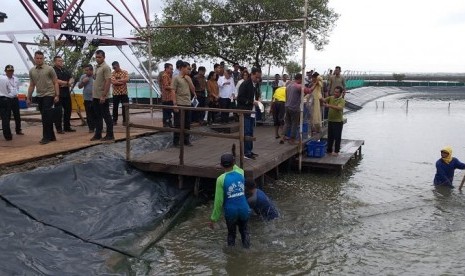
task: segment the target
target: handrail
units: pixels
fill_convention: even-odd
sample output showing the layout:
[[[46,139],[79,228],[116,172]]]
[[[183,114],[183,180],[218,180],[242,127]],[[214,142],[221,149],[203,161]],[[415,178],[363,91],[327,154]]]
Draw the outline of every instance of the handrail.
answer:
[[[211,137],[216,137],[226,139],[235,139],[239,140],[240,156],[240,167],[242,168],[244,164],[244,141],[254,141],[255,137],[244,136],[244,114],[250,114],[256,112],[251,110],[244,110],[212,108],[197,107],[179,106],[175,106],[143,104],[133,104],[125,103],[125,114],[127,119],[126,126],[126,158],[129,162],[131,158],[130,152],[131,148],[130,141],[131,140],[130,133],[130,128],[133,127],[156,130],[168,132],[180,133],[180,144],[179,165],[184,165],[184,134],[196,134]],[[175,109],[181,113],[179,117],[184,118],[185,111],[201,111],[224,112],[233,112],[239,115],[239,134],[228,134],[214,133],[192,130],[186,130],[184,124],[184,120],[180,119],[180,128],[174,128],[160,127],[138,124],[134,124],[130,122],[130,108],[137,109]]]

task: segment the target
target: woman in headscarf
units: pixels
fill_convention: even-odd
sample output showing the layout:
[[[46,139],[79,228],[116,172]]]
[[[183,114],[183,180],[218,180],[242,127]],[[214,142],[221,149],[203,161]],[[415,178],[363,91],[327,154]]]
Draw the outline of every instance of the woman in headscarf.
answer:
[[[446,186],[451,188],[455,187],[453,185],[454,170],[457,169],[461,169],[461,170],[465,169],[465,164],[461,162],[456,158],[452,156],[452,148],[449,146],[445,146],[441,151],[441,157],[436,163],[436,168],[437,170],[434,179],[434,185],[439,186]]]
[[[322,118],[321,117],[321,111],[320,107],[322,99],[323,80],[319,73],[315,72],[312,76],[312,80],[313,84],[311,88],[312,92],[313,100],[312,112],[311,116],[312,132],[316,134],[320,133],[321,129]]]

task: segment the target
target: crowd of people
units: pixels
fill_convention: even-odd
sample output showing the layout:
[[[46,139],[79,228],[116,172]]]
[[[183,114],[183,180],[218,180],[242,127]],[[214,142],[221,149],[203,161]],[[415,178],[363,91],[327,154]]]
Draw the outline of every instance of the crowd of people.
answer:
[[[261,79],[261,70],[253,67],[250,72],[247,68],[241,66],[237,63],[233,64],[233,69],[228,69],[224,63],[215,64],[213,70],[207,74],[206,68],[202,66],[197,69],[196,63],[192,64],[178,59],[175,70],[172,64],[165,63],[163,73],[159,75],[158,81],[160,86],[162,104],[171,107],[163,109],[163,127],[179,127],[183,119],[185,129],[190,129],[192,122],[209,125],[216,123],[228,124],[231,120],[230,114],[235,109],[242,109],[256,112],[244,115],[244,135],[252,137],[255,124],[255,115],[259,111],[257,107],[261,97],[260,85]],[[218,108],[222,112],[185,111],[182,119],[179,111],[176,107],[181,106],[189,107],[193,105],[200,107]],[[246,141],[244,146],[246,159],[255,159],[258,155],[253,152],[253,141]],[[179,146],[179,133],[173,133],[173,146]],[[184,138],[183,145],[192,146],[188,133]]]
[[[190,129],[192,121],[201,125],[208,125],[220,123],[226,124],[238,118],[229,116],[236,109],[251,110],[251,114],[244,114],[244,135],[253,137],[255,121],[261,114],[260,110],[262,73],[260,68],[247,69],[235,62],[230,70],[223,62],[214,65],[213,70],[208,73],[205,67],[178,60],[174,69],[172,64],[166,62],[163,73],[159,74],[158,82],[160,87],[162,104],[171,107],[163,109],[163,127],[180,127],[182,119],[185,129]],[[324,79],[316,72],[308,71],[305,78],[297,73],[291,81],[287,74],[277,75],[272,83],[273,93],[271,111],[274,121],[276,138],[282,143],[286,141],[292,144],[296,142],[297,133],[300,120],[301,90],[306,95],[305,99],[306,115],[304,120],[309,120],[312,133],[320,133],[322,119],[320,107],[324,106],[324,117],[329,119],[330,136],[336,143],[334,150],[328,147],[328,152],[337,154],[340,146],[340,134],[342,130],[342,110],[344,105],[345,79],[340,75],[341,70],[338,65],[332,73]],[[105,54],[101,49],[95,52],[96,67],[89,64],[83,66],[84,74],[79,78],[77,85],[83,92],[84,105],[86,113],[86,120],[89,132],[94,134],[90,141],[102,140],[107,141],[114,140],[113,126],[118,124],[119,106],[122,106],[123,126],[127,123],[124,103],[129,103],[127,84],[129,80],[129,73],[122,69],[117,61],[111,62],[112,69],[105,61]],[[77,131],[70,126],[72,106],[71,90],[74,86],[74,77],[64,66],[64,59],[60,56],[53,57],[53,67],[44,63],[44,54],[38,50],[34,55],[34,67],[29,71],[30,83],[26,99],[29,105],[32,100],[32,92],[36,92],[36,101],[42,118],[43,134],[40,143],[46,144],[57,140],[53,126],[58,134]],[[16,124],[16,134],[22,135],[18,95],[19,80],[13,75],[14,68],[11,64],[5,67],[5,75],[0,78],[0,103],[4,136],[7,141],[12,139],[9,114],[13,113]],[[185,110],[183,119],[176,106],[191,106],[195,103],[197,107],[219,108],[222,112],[189,111]],[[253,150],[253,141],[244,141],[244,158],[254,159],[259,156]],[[173,145],[179,146],[179,133],[173,133]],[[185,135],[183,143],[188,146],[192,146],[189,135]],[[110,115],[110,89],[111,85],[113,89],[112,102],[112,112]],[[106,126],[106,136],[102,137],[104,121]]]
[[[342,136],[343,116],[343,110],[345,106],[344,94],[346,89],[344,77],[340,75],[341,70],[340,66],[336,66],[335,70],[330,72],[328,76],[321,76],[318,72],[308,71],[305,78],[299,73],[294,76],[294,80],[289,81],[286,74],[281,79],[279,74],[275,75],[275,79],[272,83],[273,90],[272,105],[270,110],[273,115],[276,139],[280,139],[279,143],[283,145],[286,141],[291,144],[295,144],[299,141],[298,132],[301,118],[300,117],[302,103],[304,107],[303,125],[310,125],[310,129],[311,135],[320,135],[323,119],[328,119],[328,130],[327,153],[337,156],[340,150],[340,145]]]
[[[83,89],[83,97],[86,114],[86,120],[89,132],[93,134],[91,141],[114,141],[113,126],[117,124],[119,116],[118,112],[120,103],[122,107],[123,126],[127,123],[124,103],[129,103],[127,83],[130,79],[127,71],[121,69],[117,60],[112,63],[113,72],[105,61],[105,51],[97,50],[95,54],[96,66],[89,64],[83,66],[84,74],[79,78],[78,87]],[[70,71],[64,67],[64,59],[60,56],[53,57],[53,66],[46,64],[43,52],[37,50],[34,54],[34,65],[29,72],[29,85],[25,101],[29,106],[32,102],[34,90],[35,94],[34,100],[37,104],[41,115],[42,127],[42,138],[39,144],[47,144],[57,140],[55,129],[57,134],[63,134],[77,131],[71,127],[71,120],[72,104],[71,91],[74,86],[74,79]],[[21,126],[18,95],[19,89],[19,80],[14,74],[14,69],[13,65],[6,65],[5,70],[5,75],[0,76],[0,112],[2,120],[2,129],[5,140],[12,141],[12,135],[10,127],[11,112],[14,116],[17,135],[24,135]],[[113,111],[110,115],[110,89],[111,85],[113,89]],[[104,120],[106,125],[106,137],[102,136]]]

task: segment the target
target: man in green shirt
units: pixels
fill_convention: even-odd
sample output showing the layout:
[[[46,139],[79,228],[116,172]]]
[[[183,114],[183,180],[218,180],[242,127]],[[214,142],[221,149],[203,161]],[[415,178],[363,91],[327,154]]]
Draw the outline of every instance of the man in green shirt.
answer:
[[[338,156],[340,149],[341,141],[343,125],[343,110],[345,106],[345,101],[342,95],[343,89],[341,86],[337,86],[334,90],[334,95],[326,98],[323,100],[325,101],[324,106],[329,109],[328,118],[328,131],[327,148],[327,152],[334,156]],[[333,143],[334,145],[334,152],[333,149]]]
[[[54,103],[58,102],[60,97],[57,76],[54,70],[51,66],[44,64],[44,54],[40,51],[35,51],[34,58],[35,66],[29,71],[30,83],[28,89],[27,104],[30,104],[32,99],[32,94],[36,88],[36,93],[38,105],[40,111],[43,128],[43,136],[39,144],[47,144],[52,141],[56,141],[56,137],[53,128],[54,115],[53,108]]]
[[[189,71],[189,64],[184,61],[180,68],[180,74],[173,78],[171,87],[172,87],[175,93],[175,97],[173,103],[174,107],[179,106],[191,107],[191,96],[195,98],[195,88],[191,79],[188,73]],[[190,130],[191,120],[191,113],[188,109],[184,111],[184,116],[185,117],[181,118],[181,110],[174,108],[174,126],[179,129],[181,125],[181,120],[184,120],[184,129]],[[180,133],[175,132],[173,136],[173,146],[179,146]],[[185,134],[183,143],[187,146],[192,146],[189,134]]]
[[[214,206],[210,220],[210,228],[214,229],[214,225],[220,218],[223,210],[228,230],[227,242],[229,246],[235,246],[236,232],[238,227],[240,233],[243,247],[248,249],[250,246],[250,236],[248,230],[249,208],[245,194],[245,182],[244,175],[235,169],[235,159],[233,154],[227,153],[221,156],[221,165],[224,169],[224,173],[217,178],[216,184]]]
[[[91,141],[99,140],[106,141],[114,141],[113,125],[113,121],[109,109],[109,103],[111,79],[111,69],[105,62],[105,52],[102,50],[97,50],[95,53],[95,57],[97,64],[95,71],[92,94],[93,100],[93,106],[95,117],[95,131],[94,135],[91,139]],[[106,136],[102,138],[103,120],[105,120],[106,128]]]

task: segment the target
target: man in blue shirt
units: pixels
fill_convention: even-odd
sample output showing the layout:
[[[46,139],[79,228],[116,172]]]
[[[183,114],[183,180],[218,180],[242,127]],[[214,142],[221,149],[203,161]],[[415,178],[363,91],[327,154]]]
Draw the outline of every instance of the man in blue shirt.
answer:
[[[95,115],[94,110],[92,106],[92,101],[93,101],[92,97],[93,81],[94,81],[93,76],[93,67],[90,63],[84,67],[84,74],[80,78],[78,86],[81,89],[83,89],[83,93],[84,103],[86,115],[86,121],[89,129],[89,133],[94,133],[95,129]]]
[[[273,203],[263,191],[257,188],[254,182],[246,182],[247,196],[247,200],[249,205],[252,210],[263,219],[267,221],[272,220],[279,217],[279,213],[277,209]]]

